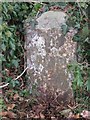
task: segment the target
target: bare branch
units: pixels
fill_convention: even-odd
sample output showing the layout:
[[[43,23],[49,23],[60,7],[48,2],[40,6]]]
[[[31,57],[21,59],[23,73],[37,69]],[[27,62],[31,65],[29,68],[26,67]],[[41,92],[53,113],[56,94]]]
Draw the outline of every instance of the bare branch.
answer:
[[[24,71],[18,76],[16,76],[18,77],[13,79],[13,80],[17,80],[18,79],[25,73],[28,68],[27,66]],[[1,89],[9,85],[9,83],[5,83],[7,84],[0,86],[0,90]]]
[[[16,76],[18,77],[13,80],[15,80],[19,79],[26,71],[28,68],[27,66],[24,71],[18,76]]]
[[[1,89],[9,85],[9,83],[5,83],[7,84],[0,86],[0,90]]]

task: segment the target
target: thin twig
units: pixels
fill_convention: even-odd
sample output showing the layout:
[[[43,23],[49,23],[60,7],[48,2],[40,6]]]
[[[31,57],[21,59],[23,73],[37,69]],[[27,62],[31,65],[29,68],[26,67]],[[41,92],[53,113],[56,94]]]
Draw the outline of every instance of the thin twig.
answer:
[[[9,83],[5,83],[7,84],[0,86],[0,90],[1,89],[9,85]]]
[[[71,107],[69,104],[68,107],[72,110],[76,109],[76,108],[81,106],[81,107],[85,105],[83,104],[76,104],[78,105]]]
[[[16,76],[18,77],[13,80],[15,80],[19,79],[26,71],[28,68],[27,66],[22,73],[18,76]]]
[[[27,66],[25,69],[20,75],[13,79],[13,80],[17,80],[18,79],[25,73],[28,68]],[[7,84],[0,86],[0,90],[1,89],[9,85],[9,83],[5,83]]]
[[[83,13],[83,16],[84,14],[87,19],[88,19],[88,18],[85,12],[81,7],[79,2],[78,1],[78,0],[77,1],[77,3],[79,7],[80,8],[82,13]]]

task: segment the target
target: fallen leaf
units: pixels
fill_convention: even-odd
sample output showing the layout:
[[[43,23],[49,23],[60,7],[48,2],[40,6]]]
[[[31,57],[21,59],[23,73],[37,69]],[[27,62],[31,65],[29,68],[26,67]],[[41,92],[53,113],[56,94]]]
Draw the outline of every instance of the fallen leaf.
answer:
[[[19,97],[19,101],[21,102],[25,99],[23,97]]]
[[[35,115],[34,118],[35,119],[39,119],[40,118],[39,115]]]
[[[15,106],[15,104],[7,104],[7,109],[8,111],[13,109]]]
[[[61,113],[61,115],[65,115],[63,116],[68,117],[71,111],[71,109],[65,109],[67,110],[63,110],[59,113]]]
[[[5,111],[1,112],[0,111],[0,116],[5,117],[7,115],[7,111],[3,112]]]
[[[10,75],[10,71],[7,69],[5,69],[6,75],[9,76]]]
[[[17,92],[13,97],[13,98],[15,101],[20,97]]]
[[[80,118],[80,114],[79,113],[75,115],[74,116],[75,119],[79,119]]]
[[[5,117],[6,116],[10,118],[16,118],[16,114],[10,111],[4,111],[6,112],[2,111],[4,112],[0,112],[0,116]]]
[[[71,112],[70,111],[68,118],[73,118],[74,116],[75,115]]]
[[[1,96],[3,93],[1,88],[0,91]]]
[[[87,110],[83,110],[81,114],[83,118],[90,119],[90,111]]]
[[[16,114],[10,111],[8,111],[7,114],[8,117],[11,118],[16,118]]]
[[[22,118],[26,116],[26,113],[24,112],[18,112],[21,119]]]
[[[40,118],[43,119],[46,117],[41,113],[40,114]]]

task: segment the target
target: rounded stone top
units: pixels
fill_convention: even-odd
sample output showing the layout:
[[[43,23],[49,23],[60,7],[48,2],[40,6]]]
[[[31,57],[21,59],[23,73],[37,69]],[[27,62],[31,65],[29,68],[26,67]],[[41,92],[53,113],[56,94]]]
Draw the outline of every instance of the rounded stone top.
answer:
[[[56,28],[60,29],[63,24],[66,24],[67,16],[68,15],[64,12],[60,11],[50,11],[43,13],[39,18],[38,17],[36,21],[39,23],[36,25],[37,30],[38,29],[47,29],[45,30],[49,29]]]

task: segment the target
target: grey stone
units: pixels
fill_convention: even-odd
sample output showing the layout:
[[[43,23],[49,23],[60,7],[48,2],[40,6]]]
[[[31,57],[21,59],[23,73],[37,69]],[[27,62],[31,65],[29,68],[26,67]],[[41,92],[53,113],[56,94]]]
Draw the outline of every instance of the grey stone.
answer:
[[[62,25],[62,24],[66,24],[66,21],[65,16],[67,19],[67,15],[63,12],[57,11],[52,12],[54,11],[49,11],[47,12],[46,12],[40,16],[37,20],[38,24],[36,27],[37,29],[41,29],[48,30],[46,29],[56,28],[60,29]]]
[[[30,67],[29,68],[27,72],[28,76],[29,74],[30,79],[28,80],[29,84],[37,83],[39,87],[43,86],[41,87],[45,90],[44,91],[48,89],[53,91],[55,95],[58,93],[57,99],[58,97],[58,102],[69,103],[73,98],[73,94],[71,86],[71,82],[73,78],[71,73],[69,73],[67,69],[67,65],[74,60],[75,60],[76,42],[75,44],[72,40],[72,38],[65,37],[61,31],[61,26],[64,24],[66,24],[66,20],[65,17],[67,16],[64,12],[56,11],[49,11],[45,13],[44,13],[38,18],[35,20],[39,23],[35,26],[35,29],[32,29],[31,25],[26,28],[26,42],[25,46],[26,52],[26,66]]]

